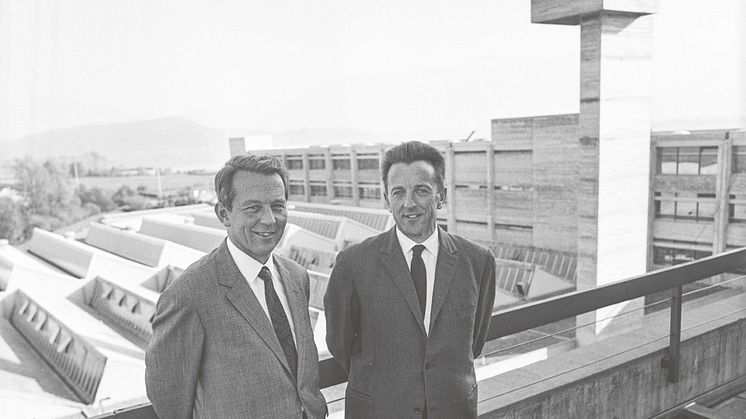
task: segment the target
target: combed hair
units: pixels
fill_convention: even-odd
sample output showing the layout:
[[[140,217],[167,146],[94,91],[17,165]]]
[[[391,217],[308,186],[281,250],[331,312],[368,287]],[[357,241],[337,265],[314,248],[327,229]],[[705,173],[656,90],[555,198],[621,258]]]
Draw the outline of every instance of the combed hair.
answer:
[[[239,155],[231,158],[215,176],[215,189],[219,202],[229,210],[231,210],[233,195],[232,183],[234,175],[237,171],[246,171],[266,175],[278,174],[281,178],[285,189],[285,198],[288,199],[288,173],[284,165],[281,160],[275,157],[267,155],[255,156],[257,155]]]
[[[386,151],[381,164],[381,172],[384,189],[388,191],[387,177],[391,166],[396,163],[404,163],[409,164],[416,161],[424,161],[430,163],[435,170],[437,185],[442,193],[444,189],[445,167],[445,161],[440,151],[431,145],[417,141],[409,141],[398,145]]]

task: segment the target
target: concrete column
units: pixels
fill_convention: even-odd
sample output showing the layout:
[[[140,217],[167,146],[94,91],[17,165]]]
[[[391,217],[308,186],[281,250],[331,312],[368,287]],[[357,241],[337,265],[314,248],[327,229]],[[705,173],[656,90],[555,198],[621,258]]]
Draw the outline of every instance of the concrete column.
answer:
[[[352,191],[353,197],[353,206],[359,206],[360,196],[358,186],[358,171],[357,154],[355,148],[351,146],[350,150],[350,154],[351,166],[350,170],[351,174]]]
[[[657,0],[619,0],[604,2],[589,0],[532,0],[532,22],[581,25],[581,62],[578,171],[580,180],[578,190],[578,245],[577,290],[584,290],[645,273],[647,265],[650,150],[650,84],[652,45],[652,14],[657,11]],[[612,317],[623,312],[639,309],[642,305],[642,298],[578,316],[578,324],[593,324],[578,330],[577,335],[580,344],[592,343],[601,335],[611,334],[639,325],[642,309],[620,318]]]
[[[716,212],[714,216],[713,254],[723,253],[727,247],[727,230],[729,219],[729,190],[731,181],[732,143],[729,133],[727,133],[723,141],[718,147],[718,159],[717,163],[718,171],[716,175]]]
[[[494,215],[495,208],[494,195],[495,178],[494,151],[494,143],[491,142],[487,144],[486,151],[486,188],[487,210],[488,217],[487,222],[488,233],[487,237],[490,244],[494,244],[495,240]]]
[[[455,185],[455,152],[452,144],[448,143],[446,151],[446,157],[445,161],[446,165],[446,177],[447,199],[447,206],[448,210],[447,219],[447,225],[449,233],[457,233],[456,221],[455,214],[456,210],[455,205],[456,199],[455,194],[456,190]]]
[[[327,147],[325,151],[325,167],[327,191],[327,199],[330,203],[335,197],[333,186],[333,163],[332,158],[331,147]]]
[[[653,231],[655,220],[655,177],[657,169],[657,145],[651,141],[650,148],[649,183],[648,218],[648,224],[647,229],[648,233],[647,244],[647,256],[646,271],[649,272],[653,270],[654,261],[653,240]]]
[[[302,154],[302,158],[304,186],[304,197],[306,202],[310,202],[310,185],[309,166],[309,162],[308,153],[305,149]]]
[[[378,154],[379,164],[379,179],[381,175],[382,176],[380,168],[384,158],[385,150],[382,146],[379,150]],[[382,208],[386,208],[386,202],[384,197],[383,194],[385,192],[384,187],[382,180],[380,186],[381,190],[380,199],[381,206]]]

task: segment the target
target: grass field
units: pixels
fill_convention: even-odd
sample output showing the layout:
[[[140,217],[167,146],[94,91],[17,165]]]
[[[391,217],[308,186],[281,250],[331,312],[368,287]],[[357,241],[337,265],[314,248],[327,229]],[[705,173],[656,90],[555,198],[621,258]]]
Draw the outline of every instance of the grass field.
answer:
[[[105,190],[115,191],[123,185],[128,185],[134,189],[141,185],[145,186],[147,191],[152,191],[154,192],[158,190],[158,181],[156,176],[124,176],[122,177],[80,177],[80,184],[90,188],[94,187],[98,187]],[[175,191],[188,187],[194,187],[211,191],[214,189],[214,175],[200,175],[177,174],[173,175],[161,175],[161,181],[162,187],[164,192]]]

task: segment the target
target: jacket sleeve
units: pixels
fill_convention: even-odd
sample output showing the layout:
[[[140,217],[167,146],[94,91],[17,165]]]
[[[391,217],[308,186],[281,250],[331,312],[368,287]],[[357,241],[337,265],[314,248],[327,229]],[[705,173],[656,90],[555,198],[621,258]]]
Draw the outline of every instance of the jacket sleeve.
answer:
[[[481,354],[489,329],[496,289],[495,271],[496,271],[494,256],[491,249],[485,258],[484,265],[482,272],[482,276],[480,279],[480,286],[473,337],[473,345],[472,349],[474,358],[477,358]]]
[[[350,363],[353,348],[358,337],[360,328],[359,321],[359,307],[351,273],[345,263],[344,252],[339,252],[334,267],[331,273],[324,300],[324,305],[326,320],[326,339],[328,349],[346,373],[349,373]]]
[[[160,419],[179,419],[192,417],[196,387],[205,336],[204,331],[197,309],[186,292],[178,287],[171,286],[164,291],[157,303],[156,314],[152,323],[153,335],[145,357],[146,368],[145,377],[147,395]]]

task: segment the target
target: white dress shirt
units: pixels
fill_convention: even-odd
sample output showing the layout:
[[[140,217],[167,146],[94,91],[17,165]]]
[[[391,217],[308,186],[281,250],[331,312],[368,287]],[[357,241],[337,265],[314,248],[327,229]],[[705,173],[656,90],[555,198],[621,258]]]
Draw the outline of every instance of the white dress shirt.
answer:
[[[287,317],[294,340],[297,346],[297,340],[295,334],[293,319],[289,310],[289,306],[284,288],[274,262],[274,256],[272,252],[269,257],[266,263],[262,264],[242,251],[228,238],[227,245],[230,253],[240,272],[247,281],[249,286],[254,293],[271,324],[271,320],[268,307],[266,302],[264,281],[257,276],[262,268],[266,266],[271,272],[274,288]]]
[[[400,231],[397,226],[396,231],[398,240],[411,273],[411,264],[413,256],[413,247],[418,244],[426,246],[421,255],[426,269],[426,304],[424,318],[424,326],[425,330],[429,335],[429,330],[431,314],[432,300],[435,278],[435,273],[439,248],[438,229],[436,228],[432,235],[421,243],[416,243]]]

